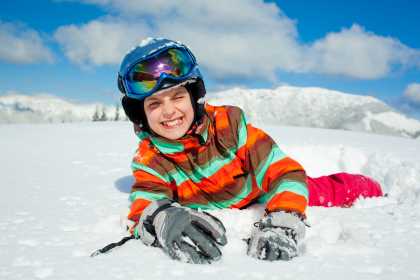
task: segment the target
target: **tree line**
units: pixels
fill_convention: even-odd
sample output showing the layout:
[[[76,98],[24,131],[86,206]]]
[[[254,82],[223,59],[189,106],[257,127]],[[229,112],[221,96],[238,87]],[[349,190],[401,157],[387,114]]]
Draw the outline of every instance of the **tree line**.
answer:
[[[126,116],[125,116],[124,112],[121,111],[121,107],[119,103],[118,102],[115,106],[115,115],[111,116],[109,116],[107,115],[105,106],[96,106],[96,108],[92,117],[92,121],[114,121],[127,120]]]

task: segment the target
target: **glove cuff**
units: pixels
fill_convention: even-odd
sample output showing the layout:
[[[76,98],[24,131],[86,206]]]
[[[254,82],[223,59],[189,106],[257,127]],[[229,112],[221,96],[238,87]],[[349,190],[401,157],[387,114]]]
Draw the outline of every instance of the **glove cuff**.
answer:
[[[261,219],[260,223],[264,226],[287,228],[292,229],[296,233],[296,237],[297,241],[303,239],[305,235],[305,224],[301,218],[298,214],[281,211],[272,212],[267,215]]]
[[[156,239],[156,235],[155,230],[153,223],[156,216],[162,211],[170,207],[174,204],[172,200],[166,199],[161,200],[153,201],[144,209],[142,214],[139,220],[139,224],[134,231],[134,236],[141,239],[145,245],[151,245],[155,244]]]

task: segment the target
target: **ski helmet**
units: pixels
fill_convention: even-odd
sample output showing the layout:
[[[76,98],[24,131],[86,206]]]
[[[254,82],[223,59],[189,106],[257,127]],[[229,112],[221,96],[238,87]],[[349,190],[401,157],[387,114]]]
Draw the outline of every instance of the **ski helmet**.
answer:
[[[133,49],[123,58],[118,75],[118,87],[123,95],[122,101],[122,105],[127,116],[133,123],[141,126],[143,130],[149,130],[144,110],[144,99],[158,91],[182,84],[190,94],[192,105],[195,113],[194,122],[200,121],[204,113],[204,104],[199,101],[206,93],[202,75],[199,70],[195,57],[189,48],[182,43],[162,38],[149,38]]]

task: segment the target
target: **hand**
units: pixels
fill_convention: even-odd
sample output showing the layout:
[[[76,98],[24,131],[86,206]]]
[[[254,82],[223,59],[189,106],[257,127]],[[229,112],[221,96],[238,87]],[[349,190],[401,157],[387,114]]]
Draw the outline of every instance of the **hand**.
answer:
[[[276,260],[289,260],[298,255],[298,244],[305,234],[305,225],[300,217],[297,214],[280,211],[278,212],[273,212],[264,217],[254,225],[257,227],[254,229],[248,242],[248,247],[247,254],[253,257],[263,260],[275,261]]]
[[[219,247],[227,244],[224,225],[216,218],[205,212],[201,212],[181,206],[168,200],[161,200],[152,203],[145,209],[137,226],[135,233],[146,245],[162,246],[163,251],[173,259],[179,260],[190,263],[210,263],[220,259],[222,254]]]

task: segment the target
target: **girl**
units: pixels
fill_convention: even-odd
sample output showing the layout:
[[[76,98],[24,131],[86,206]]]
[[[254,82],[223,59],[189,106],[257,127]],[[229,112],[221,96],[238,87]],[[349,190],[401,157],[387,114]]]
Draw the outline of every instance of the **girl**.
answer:
[[[192,263],[210,263],[221,258],[220,247],[226,244],[225,229],[220,221],[210,214],[201,210],[228,208],[244,208],[254,203],[264,203],[266,212],[253,230],[247,244],[247,254],[258,259],[269,260],[288,260],[298,255],[298,245],[305,234],[305,210],[307,206],[349,206],[360,196],[366,197],[381,196],[382,192],[378,183],[364,176],[341,173],[319,178],[309,178],[300,164],[286,155],[266,133],[246,122],[244,114],[240,108],[232,106],[212,106],[201,101],[206,93],[203,79],[193,53],[181,43],[165,39],[148,39],[128,53],[123,59],[118,75],[118,86],[123,95],[122,104],[127,116],[134,123],[136,135],[141,139],[131,166],[135,180],[130,197],[132,204],[128,218],[136,223],[130,230],[147,245],[161,247],[171,258]]]

